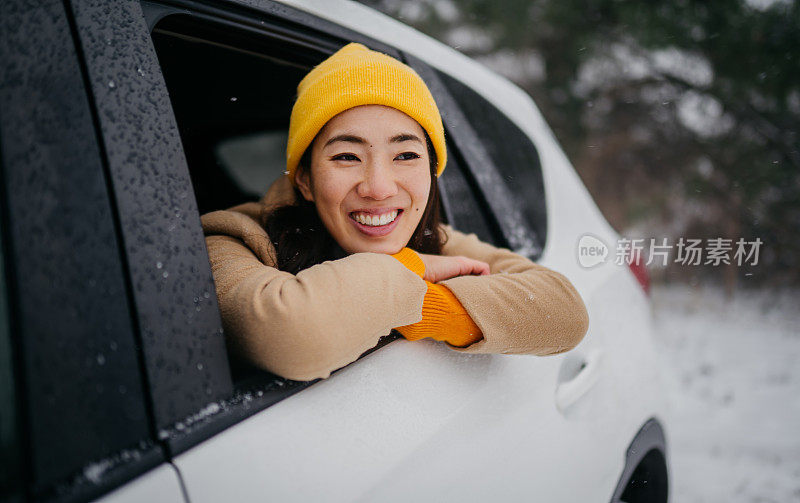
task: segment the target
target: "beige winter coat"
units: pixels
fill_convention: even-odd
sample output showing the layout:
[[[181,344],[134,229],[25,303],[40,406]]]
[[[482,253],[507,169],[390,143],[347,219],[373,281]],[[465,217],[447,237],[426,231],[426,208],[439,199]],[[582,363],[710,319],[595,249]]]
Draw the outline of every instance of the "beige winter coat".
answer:
[[[295,275],[275,269],[274,249],[266,232],[259,222],[262,212],[279,205],[294,201],[294,193],[286,177],[281,177],[258,202],[248,202],[227,209],[210,212],[201,216],[224,328],[231,351],[250,362],[283,377],[295,380],[310,380],[329,377],[331,372],[356,360],[394,328],[420,321],[423,301],[427,288],[423,280],[391,255],[375,253],[355,253],[344,258],[315,265]],[[588,314],[582,298],[565,276],[508,250],[484,243],[473,234],[465,234],[443,225],[447,238],[442,255],[461,255],[488,262],[491,275],[455,277],[441,282],[450,289],[482,331],[484,339],[463,348],[447,345],[453,350],[468,353],[496,353],[550,355],[569,351],[582,340],[588,329]]]

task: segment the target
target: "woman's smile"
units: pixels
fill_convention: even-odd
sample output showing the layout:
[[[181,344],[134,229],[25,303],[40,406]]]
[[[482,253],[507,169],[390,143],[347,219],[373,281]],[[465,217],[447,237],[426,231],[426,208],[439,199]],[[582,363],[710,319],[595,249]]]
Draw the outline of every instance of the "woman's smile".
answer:
[[[375,237],[384,236],[392,232],[402,217],[403,210],[398,208],[389,209],[385,208],[377,208],[375,209],[354,211],[349,214],[350,220],[355,227],[361,232],[366,235]]]

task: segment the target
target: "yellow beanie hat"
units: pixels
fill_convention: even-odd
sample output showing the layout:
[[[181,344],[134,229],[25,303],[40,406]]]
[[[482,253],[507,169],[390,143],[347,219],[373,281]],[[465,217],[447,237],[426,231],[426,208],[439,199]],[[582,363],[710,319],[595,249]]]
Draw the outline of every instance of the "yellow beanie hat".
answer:
[[[316,135],[331,118],[344,111],[360,105],[375,104],[389,106],[405,113],[419,123],[429,136],[437,156],[436,176],[440,176],[447,162],[446,146],[442,121],[438,108],[428,88],[420,76],[411,68],[393,57],[369,49],[362,44],[353,42],[346,45],[311,70],[300,82],[297,89],[297,99],[292,109],[286,155],[287,159],[286,173],[295,185],[295,173],[299,160]]]

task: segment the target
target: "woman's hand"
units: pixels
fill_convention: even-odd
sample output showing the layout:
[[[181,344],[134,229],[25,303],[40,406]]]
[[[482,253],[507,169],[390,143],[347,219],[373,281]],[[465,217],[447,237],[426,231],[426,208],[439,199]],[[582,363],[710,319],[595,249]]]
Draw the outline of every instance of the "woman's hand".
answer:
[[[418,253],[425,265],[425,273],[423,279],[432,283],[436,283],[453,277],[465,275],[486,275],[490,274],[490,266],[485,262],[462,256],[446,256]]]

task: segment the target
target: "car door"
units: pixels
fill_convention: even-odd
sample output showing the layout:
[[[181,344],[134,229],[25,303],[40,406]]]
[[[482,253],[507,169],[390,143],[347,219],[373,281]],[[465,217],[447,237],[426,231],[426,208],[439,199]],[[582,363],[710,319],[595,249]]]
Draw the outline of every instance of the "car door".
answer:
[[[126,272],[118,235],[91,104],[81,70],[80,52],[73,37],[69,3],[49,0],[34,3],[12,0],[0,3],[0,233],[0,314],[0,342],[2,357],[2,447],[2,500],[85,501],[104,495],[117,502],[114,491],[124,485],[124,497],[134,500],[156,492],[164,502],[184,502],[176,471],[168,463],[148,414],[147,391],[141,370],[138,338],[132,314]]]
[[[299,10],[277,4],[120,2],[110,16],[94,2],[75,0],[75,21],[86,57],[86,73],[97,103],[97,122],[108,157],[108,168],[127,260],[155,427],[171,459],[181,473],[190,501],[247,500],[370,499],[518,497],[527,493],[561,498],[569,492],[556,475],[577,462],[572,451],[552,436],[565,432],[552,402],[560,358],[501,355],[463,355],[430,340],[413,343],[390,337],[356,361],[322,381],[293,382],[263,372],[241,371],[228,362],[212,278],[199,221],[200,208],[222,207],[246,192],[233,174],[220,175],[209,140],[261,128],[269,132],[288,126],[291,92],[302,74],[348,41],[356,40],[402,58],[398,50]],[[451,213],[461,203],[463,231],[483,225],[482,238],[498,243],[526,243],[529,237],[504,233],[502,222],[476,189],[476,179],[454,161],[451,179],[462,178],[471,199],[449,198]],[[185,61],[208,70],[185,82],[184,95],[168,87],[184,73],[169,70],[175,62]],[[197,59],[198,46],[224,52],[222,58]],[[276,115],[264,103],[265,96],[285,98]],[[450,145],[457,158],[466,156],[455,143]],[[247,55],[248,66],[242,69],[235,65]],[[443,477],[458,478],[456,483],[442,483]],[[446,191],[458,185],[442,180]],[[257,61],[275,64],[262,70]],[[452,137],[460,128],[448,124]]]

